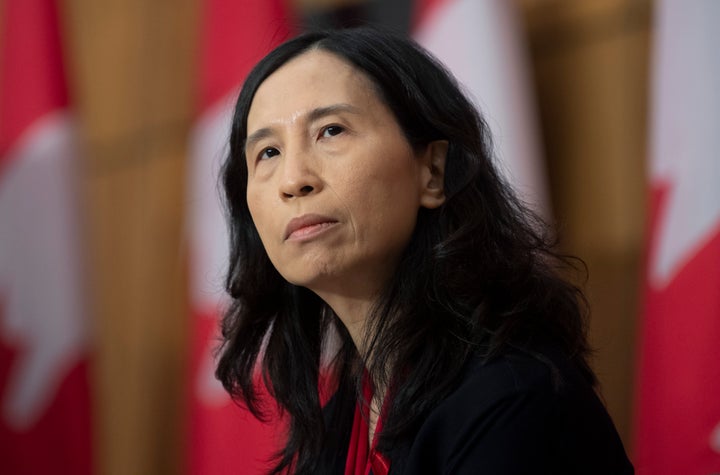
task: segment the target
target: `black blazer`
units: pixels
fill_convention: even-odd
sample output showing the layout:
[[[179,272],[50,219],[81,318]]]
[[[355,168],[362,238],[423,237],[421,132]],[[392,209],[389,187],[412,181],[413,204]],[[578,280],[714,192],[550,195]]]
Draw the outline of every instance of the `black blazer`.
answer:
[[[622,475],[635,473],[613,423],[595,392],[572,362],[557,355],[548,357],[548,362],[521,352],[512,352],[488,362],[476,358],[469,362],[456,389],[432,411],[414,434],[397,442],[386,455],[391,461],[390,475],[442,474],[455,475],[561,475],[565,474],[600,475]],[[323,473],[343,475],[348,443],[348,434],[338,434],[337,443],[324,454]],[[339,402],[334,396],[324,409],[327,418],[351,418],[354,404]]]

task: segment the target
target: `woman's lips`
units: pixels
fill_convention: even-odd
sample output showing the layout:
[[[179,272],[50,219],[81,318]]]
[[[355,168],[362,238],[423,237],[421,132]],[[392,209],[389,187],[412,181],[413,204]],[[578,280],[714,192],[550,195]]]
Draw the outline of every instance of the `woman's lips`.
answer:
[[[285,231],[285,240],[301,240],[313,237],[323,232],[327,229],[338,223],[338,221],[330,217],[314,214],[307,214],[292,219],[288,224]]]

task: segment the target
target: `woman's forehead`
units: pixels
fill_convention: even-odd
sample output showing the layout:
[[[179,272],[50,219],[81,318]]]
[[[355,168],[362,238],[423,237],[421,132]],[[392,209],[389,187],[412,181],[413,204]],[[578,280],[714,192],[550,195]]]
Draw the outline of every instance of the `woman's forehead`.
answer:
[[[334,54],[320,49],[314,49],[297,56],[283,65],[265,79],[257,89],[250,106],[247,123],[248,135],[255,129],[271,125],[292,123],[315,109],[324,108],[339,104],[348,104],[357,108],[371,107],[380,100],[373,83],[366,74],[345,60]]]

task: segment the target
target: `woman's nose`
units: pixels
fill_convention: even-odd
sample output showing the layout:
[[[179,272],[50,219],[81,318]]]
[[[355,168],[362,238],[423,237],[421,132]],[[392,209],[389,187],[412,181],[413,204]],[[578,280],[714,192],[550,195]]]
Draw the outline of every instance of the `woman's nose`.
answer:
[[[317,170],[317,166],[311,154],[304,152],[286,153],[282,165],[283,168],[279,190],[284,199],[296,198],[318,192],[322,186],[322,181]]]

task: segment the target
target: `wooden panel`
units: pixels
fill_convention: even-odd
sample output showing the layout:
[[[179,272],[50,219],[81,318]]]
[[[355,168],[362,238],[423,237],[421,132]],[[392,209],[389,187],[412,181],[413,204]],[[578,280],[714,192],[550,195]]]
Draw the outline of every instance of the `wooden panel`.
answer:
[[[562,249],[584,259],[589,267],[589,280],[586,287],[593,309],[591,341],[597,350],[594,365],[598,373],[607,405],[627,446],[630,440],[634,366],[634,345],[645,215],[645,176],[647,84],[650,2],[634,0],[589,0],[581,2],[571,0],[523,1],[531,45],[555,215],[558,219]]]
[[[85,139],[84,184],[88,246],[87,258],[92,282],[92,307],[95,326],[95,351],[93,357],[94,418],[96,463],[99,475],[180,473],[183,460],[181,453],[187,341],[186,254],[182,234],[187,132],[192,117],[196,11],[195,1],[151,2],[140,0],[72,0],[65,3],[64,15],[70,42],[68,46],[72,94]]]

